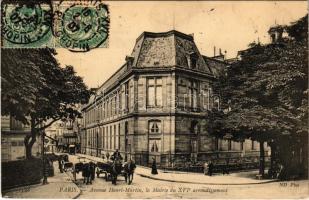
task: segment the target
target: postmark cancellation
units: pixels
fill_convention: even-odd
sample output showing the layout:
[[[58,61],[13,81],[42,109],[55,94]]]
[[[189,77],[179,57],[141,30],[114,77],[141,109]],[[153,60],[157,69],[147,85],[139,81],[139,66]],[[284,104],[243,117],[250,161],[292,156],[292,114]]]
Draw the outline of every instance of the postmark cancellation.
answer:
[[[108,47],[109,28],[110,18],[108,5],[100,1],[54,1],[49,3],[45,2],[30,3],[24,2],[14,2],[2,3],[1,10],[2,17],[1,21],[2,29],[1,33],[2,37],[1,46],[7,48],[36,48],[40,47],[65,48],[75,52],[84,52],[96,48],[104,48]]]

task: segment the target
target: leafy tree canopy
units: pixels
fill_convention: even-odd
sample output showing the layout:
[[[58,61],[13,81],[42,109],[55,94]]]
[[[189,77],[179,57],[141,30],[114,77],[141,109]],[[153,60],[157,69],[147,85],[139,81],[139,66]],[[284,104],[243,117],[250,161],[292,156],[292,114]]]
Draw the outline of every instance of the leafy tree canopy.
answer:
[[[81,115],[76,108],[76,104],[87,102],[90,94],[81,77],[77,76],[72,66],[60,67],[57,61],[54,57],[55,51],[49,48],[44,49],[2,49],[2,115],[9,114],[19,120],[26,124],[30,123],[30,116],[36,120],[36,124],[40,124],[50,119],[62,119],[79,117]]]
[[[220,91],[224,108],[230,107],[232,111],[225,113],[216,111],[210,112],[210,132],[216,133],[221,132],[233,133],[236,138],[247,137],[259,140],[265,140],[286,134],[288,135],[292,134],[307,133],[307,122],[308,112],[307,108],[308,88],[308,49],[306,36],[308,28],[307,16],[288,26],[283,27],[287,30],[290,37],[285,38],[278,43],[273,43],[265,45],[257,44],[253,45],[248,49],[241,52],[241,60],[233,64],[227,69],[227,73],[219,78],[219,81],[215,83],[215,89]]]
[[[27,158],[31,157],[31,148],[35,141],[36,135],[54,122],[58,120],[74,119],[81,116],[77,105],[87,103],[91,92],[88,90],[81,77],[77,76],[72,66],[60,67],[54,56],[57,53],[52,49],[47,48],[43,49],[2,49],[2,70],[1,75],[2,91],[1,102],[2,106],[1,115],[10,115],[25,124],[31,124],[31,135],[27,136],[25,140]]]

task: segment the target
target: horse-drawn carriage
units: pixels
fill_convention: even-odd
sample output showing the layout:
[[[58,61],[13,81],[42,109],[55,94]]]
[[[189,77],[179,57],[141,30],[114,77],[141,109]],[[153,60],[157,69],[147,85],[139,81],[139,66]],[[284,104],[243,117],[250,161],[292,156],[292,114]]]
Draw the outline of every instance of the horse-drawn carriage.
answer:
[[[130,162],[128,162],[124,164],[122,164],[120,160],[114,160],[113,162],[109,161],[105,162],[97,162],[97,169],[96,171],[97,177],[100,177],[100,174],[104,174],[105,180],[107,181],[111,180],[113,184],[117,185],[116,184],[116,183],[118,175],[124,176],[125,178],[126,183],[131,184],[133,179],[134,169],[135,171],[136,166],[134,163]]]
[[[59,162],[59,166],[60,164],[59,168],[62,168],[59,170],[63,171],[62,170],[66,172],[69,171],[74,171],[74,167],[73,163],[69,161],[69,158],[67,154],[60,154],[56,156],[58,157],[57,158]]]
[[[97,165],[96,172],[98,179],[100,176],[100,174],[104,174],[105,180],[107,181],[111,180],[111,178],[112,162],[97,162]]]

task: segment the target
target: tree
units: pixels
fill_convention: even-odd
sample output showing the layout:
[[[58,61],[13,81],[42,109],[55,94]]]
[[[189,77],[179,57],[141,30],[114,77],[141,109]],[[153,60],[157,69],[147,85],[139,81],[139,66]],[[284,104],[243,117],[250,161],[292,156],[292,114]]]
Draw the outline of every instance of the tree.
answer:
[[[241,60],[231,65],[227,70],[226,75],[221,76],[215,84],[215,89],[220,91],[223,107],[231,107],[231,111],[226,113],[221,112],[210,112],[210,120],[209,131],[215,134],[219,132],[230,133],[237,139],[242,138],[249,138],[259,141],[261,150],[260,156],[261,160],[260,165],[260,173],[264,175],[264,151],[263,146],[264,142],[268,142],[272,148],[272,153],[276,151],[280,151],[280,161],[287,169],[289,164],[288,158],[293,158],[291,152],[299,152],[299,146],[306,147],[307,129],[308,109],[307,111],[308,101],[308,54],[307,37],[303,36],[307,34],[308,26],[307,15],[289,26],[279,27],[288,31],[289,37],[281,39],[274,43],[264,45],[258,44],[250,44],[250,48],[241,52]],[[282,145],[286,141],[290,141],[290,146],[283,148]],[[301,152],[306,152],[306,149],[302,149]]]
[[[2,90],[2,96],[1,100],[2,106],[1,114],[11,116],[25,124],[30,124],[31,130],[31,134],[26,136],[24,141],[26,149],[26,158],[32,158],[31,150],[33,145],[36,141],[36,137],[46,128],[58,120],[74,119],[82,116],[77,107],[78,104],[87,103],[91,92],[88,90],[81,77],[77,76],[72,66],[68,66],[61,68],[54,56],[57,53],[52,49],[47,48],[43,49],[2,49],[2,72],[1,76]]]

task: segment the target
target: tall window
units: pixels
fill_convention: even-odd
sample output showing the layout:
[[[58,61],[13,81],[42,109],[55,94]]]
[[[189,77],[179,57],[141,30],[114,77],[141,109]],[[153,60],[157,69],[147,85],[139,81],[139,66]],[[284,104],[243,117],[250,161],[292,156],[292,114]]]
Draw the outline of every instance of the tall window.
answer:
[[[121,132],[119,131],[121,131],[120,124],[119,122],[118,127],[118,131],[117,144],[117,148],[120,149],[120,136]]]
[[[130,101],[130,107],[133,108],[134,106],[134,90],[133,83],[130,87],[129,93]]]
[[[187,57],[188,61],[189,68],[194,69],[197,67],[197,63],[198,55],[196,53],[192,52],[188,58]]]
[[[110,139],[109,143],[110,143],[109,147],[111,147],[108,149],[112,149],[113,145],[112,147],[113,143],[113,139],[112,132],[112,126],[110,126],[110,138],[108,139]]]
[[[113,137],[114,141],[113,143],[114,143],[113,149],[116,149],[117,147],[116,143],[117,141],[117,136],[116,132],[117,134],[116,129],[116,125],[114,125],[114,135],[113,133],[114,139]]]
[[[123,92],[119,91],[118,96],[118,110],[119,108],[118,113],[121,113],[122,107],[122,93]]]
[[[244,149],[244,142],[240,142],[240,150],[243,151]]]
[[[91,139],[90,134],[90,130],[87,130],[87,134],[88,138],[87,136],[88,142],[88,146],[91,146]]]
[[[232,142],[229,138],[228,143],[228,149],[229,151],[232,150]]]
[[[110,98],[108,109],[109,109],[109,117],[112,117],[112,108],[113,100],[114,99]]]
[[[109,129],[107,125],[106,127],[106,133],[105,131],[106,137],[106,149],[109,149]]]
[[[161,122],[159,121],[150,121],[149,124],[149,133],[161,133]]]
[[[109,99],[107,99],[106,108],[106,117],[109,117],[109,110],[110,106],[109,103]]]
[[[100,111],[100,120],[104,119],[103,118],[103,103],[101,102],[100,106],[99,110],[100,108],[99,113]]]
[[[105,108],[106,105],[104,101],[103,106],[103,120],[106,116],[105,117],[106,110],[105,112],[106,106]]]
[[[195,81],[191,81],[189,87],[189,92],[190,102],[189,104],[192,108],[196,108],[197,106],[197,93],[198,95],[197,82]]]
[[[190,132],[194,134],[198,134],[199,132],[198,121],[193,120],[191,123]]]
[[[197,58],[193,57],[191,57],[191,68],[194,69],[196,68],[197,62]]]
[[[219,150],[219,140],[216,136],[215,141],[215,150]]]
[[[118,111],[119,108],[119,104],[118,93],[117,91],[115,98],[115,114],[118,114],[119,109]]]
[[[127,83],[129,82],[125,83],[125,109],[128,109],[129,105],[129,83]]]
[[[255,147],[253,139],[251,142],[251,150],[255,150]]]
[[[115,115],[116,113],[116,103],[117,99],[116,98],[116,94],[113,98],[113,113],[111,114]]]
[[[162,106],[162,79],[160,78],[148,78],[147,81],[147,105],[150,106]]]
[[[213,104],[214,102],[214,108],[218,110],[220,110],[220,100],[219,96],[215,96],[213,102],[214,100]]]
[[[197,140],[195,139],[193,140],[191,140],[191,152],[197,152]]]
[[[103,131],[102,138],[102,147],[104,150],[106,146],[105,145],[105,127],[103,127],[102,130]]]
[[[149,151],[154,153],[156,152],[160,152],[161,145],[161,141],[159,140],[149,140]]]

